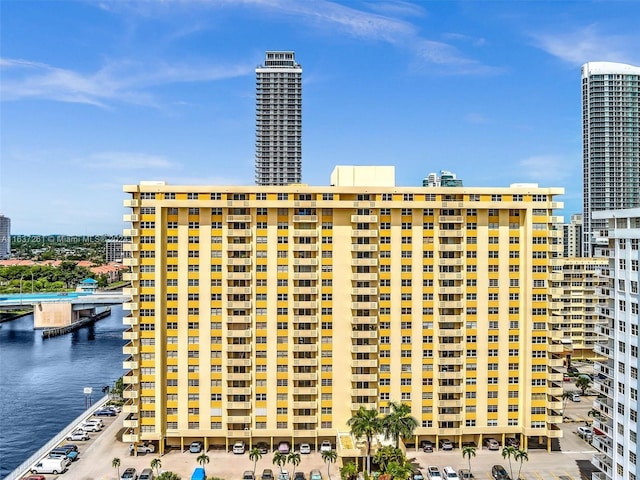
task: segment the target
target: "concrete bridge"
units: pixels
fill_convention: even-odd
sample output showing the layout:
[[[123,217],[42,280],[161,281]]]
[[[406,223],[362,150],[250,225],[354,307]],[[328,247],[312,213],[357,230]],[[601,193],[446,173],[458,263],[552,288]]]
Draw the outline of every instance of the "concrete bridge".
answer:
[[[33,307],[34,315],[34,329],[60,327],[65,327],[80,320],[80,318],[94,315],[98,307],[125,303],[131,301],[131,297],[122,293],[86,292],[63,292],[59,293],[19,294],[0,294],[0,311],[13,311]]]

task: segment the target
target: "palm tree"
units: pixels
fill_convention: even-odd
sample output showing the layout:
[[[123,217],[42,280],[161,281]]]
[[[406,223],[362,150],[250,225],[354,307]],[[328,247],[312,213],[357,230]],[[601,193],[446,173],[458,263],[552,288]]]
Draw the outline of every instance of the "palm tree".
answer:
[[[197,461],[201,466],[203,469],[204,471],[204,466],[209,463],[210,460],[206,453],[204,452],[197,457]]]
[[[524,450],[520,449],[517,449],[514,455],[515,460],[520,462],[520,466],[518,472],[518,480],[520,480],[520,475],[523,464],[524,461],[528,461],[528,452]]]
[[[512,457],[515,458],[517,454],[517,450],[515,447],[511,446],[505,446],[502,451],[502,454],[503,458],[508,459],[509,463],[511,478],[512,480],[513,478],[513,474],[511,460]]]
[[[300,464],[301,460],[301,458],[300,453],[292,451],[288,454],[287,459],[287,463],[291,463],[293,466],[292,474],[292,478],[295,477],[295,471],[296,467]]]
[[[463,446],[462,450],[462,454],[463,458],[468,458],[469,471],[471,472],[471,458],[476,456],[476,450],[474,446],[468,445],[467,446]]]
[[[581,389],[582,395],[585,395],[587,390],[591,387],[592,383],[591,379],[587,376],[585,375],[580,375],[576,380],[575,384],[577,388]]]
[[[159,476],[159,470],[161,467],[161,462],[160,458],[155,458],[151,460],[150,465],[151,468],[156,470],[156,476]]]
[[[370,457],[372,437],[377,434],[382,430],[382,422],[377,410],[372,408],[368,410],[361,406],[357,412],[349,419],[347,423],[351,428],[351,433],[358,439],[364,437],[367,442],[367,473],[371,474],[370,465]]]
[[[410,437],[418,426],[418,422],[414,417],[410,415],[411,410],[409,405],[403,403],[391,402],[390,403],[391,412],[384,417],[382,421],[383,430],[386,437],[394,440],[396,449],[399,447],[399,441],[400,437]]]
[[[403,461],[404,457],[402,450],[389,445],[390,446],[385,446],[379,449],[374,456],[374,461],[379,465],[380,469],[383,473],[386,473],[387,468],[390,463],[393,462],[399,463]]]
[[[164,472],[156,478],[158,479],[156,480],[181,480],[181,477],[177,474],[173,472],[169,471],[168,472]]]
[[[337,454],[336,450],[331,449],[333,450],[325,450],[321,452],[321,457],[323,461],[327,464],[327,468],[328,476],[329,480],[331,480],[330,471],[330,463],[335,463],[337,459]]]
[[[112,459],[112,467],[117,469],[117,477],[120,478],[119,472],[119,468],[121,464],[120,458],[116,457]]]
[[[562,395],[563,406],[562,411],[563,421],[564,419],[564,415],[567,403],[569,399],[571,399],[573,392],[568,391],[564,391]]]
[[[255,473],[257,465],[257,461],[261,459],[262,458],[262,454],[259,448],[255,447],[253,447],[249,452],[249,458],[254,462],[254,466],[253,471],[255,477]]]
[[[358,468],[354,462],[348,462],[343,465],[340,469],[341,480],[353,480],[356,476],[358,472]]]
[[[282,468],[287,462],[287,455],[277,450],[274,454],[273,461],[272,463],[278,466],[280,471],[281,474],[282,472]]]
[[[403,480],[407,480],[412,473],[413,469],[410,463],[403,458],[401,461],[394,461],[390,462],[387,466],[387,473],[394,479]]]

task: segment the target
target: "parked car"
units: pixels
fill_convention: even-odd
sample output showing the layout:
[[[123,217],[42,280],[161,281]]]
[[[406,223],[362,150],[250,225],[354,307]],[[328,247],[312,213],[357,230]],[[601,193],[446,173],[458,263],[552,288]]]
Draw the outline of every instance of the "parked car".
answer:
[[[66,447],[56,447],[51,451],[49,456],[52,457],[52,454],[59,454],[57,453],[64,454],[70,461],[74,462],[73,461],[77,460],[79,454],[77,450],[77,449],[70,448]]]
[[[511,480],[507,472],[503,466],[501,465],[494,465],[492,468],[491,473],[494,480]]]
[[[323,440],[320,447],[320,452],[327,451],[331,451],[332,449],[332,445],[330,441],[328,440]]]
[[[36,474],[37,475],[30,475],[24,478],[24,480],[46,480],[46,478],[45,476]]]
[[[69,464],[68,459],[62,458],[46,458],[41,460],[35,464],[29,469],[32,474],[40,474],[51,473],[55,475],[62,473],[66,471]]]
[[[255,477],[253,471],[249,470],[245,471],[244,471],[242,479],[245,480],[255,480]]]
[[[96,416],[116,416],[117,414],[114,410],[108,409],[101,409],[94,412],[95,417]]]
[[[591,427],[585,426],[579,426],[577,429],[576,433],[582,438],[586,439],[587,440],[591,440],[593,436],[593,431]]]
[[[440,449],[444,451],[450,451],[454,448],[452,443],[451,440],[447,439],[443,439],[441,440],[440,441]]]
[[[49,453],[48,458],[61,458],[67,461],[67,466],[71,464],[71,462],[77,458],[78,454],[77,452],[73,452],[67,453],[67,451],[62,449],[54,449]]]
[[[581,397],[580,394],[573,394],[571,397],[572,402],[579,402],[581,401]]]
[[[268,468],[263,470],[261,477],[262,480],[274,480],[273,470]]]
[[[411,480],[424,480],[424,477],[422,473],[419,469],[414,467],[411,477]]]
[[[278,446],[278,451],[283,454],[288,454],[290,451],[290,443],[286,441],[281,441]]]
[[[299,450],[300,454],[309,454],[311,453],[311,449],[310,444],[306,443],[301,443],[300,446]]]
[[[432,442],[427,440],[422,442],[421,447],[424,453],[425,452],[433,452],[433,444]]]
[[[84,421],[83,423],[93,423],[97,424],[101,427],[104,428],[104,423],[102,419],[97,417],[95,418],[90,418]]]
[[[83,430],[79,430],[72,433],[66,439],[66,440],[73,441],[86,441],[90,439],[90,437],[87,432]]]
[[[290,476],[288,471],[284,469],[282,470],[281,470],[278,476],[278,480],[290,480]]]
[[[269,445],[265,442],[258,442],[256,445],[256,449],[257,447],[261,454],[265,454],[269,452]]]
[[[245,444],[243,441],[238,441],[233,444],[232,448],[232,452],[235,454],[244,454],[246,449]]]
[[[154,480],[155,477],[151,468],[146,468],[144,469],[143,469],[138,478],[138,480]]]
[[[295,471],[294,479],[292,480],[306,480],[306,478],[304,472],[298,471],[296,473]]]
[[[138,478],[137,472],[135,468],[131,467],[125,469],[120,478],[120,480],[137,480]]]
[[[427,467],[427,473],[428,479],[433,480],[441,480],[442,478],[439,468],[436,466],[431,465]]]
[[[500,444],[496,439],[492,438],[488,438],[485,440],[485,444],[489,451],[490,450],[499,450],[500,448]]]
[[[461,469],[458,471],[458,475],[460,479],[461,480],[473,480],[474,478],[473,474],[472,473],[469,469]]]
[[[322,480],[322,475],[319,469],[312,469],[310,473],[309,480]]]
[[[77,445],[73,444],[65,444],[58,448],[62,448],[78,452],[78,448]]]
[[[189,451],[192,453],[199,453],[201,452],[203,447],[203,443],[199,441],[195,441],[191,443],[189,447]]]
[[[144,443],[137,446],[137,452],[140,453],[154,453],[155,451],[155,445],[154,445],[150,443]]]
[[[505,445],[508,446],[512,446],[517,449],[519,448],[520,444],[519,440],[517,438],[513,437],[507,437],[505,440]]]
[[[123,409],[119,406],[115,405],[108,405],[104,407],[104,409],[108,409],[113,411],[117,414],[121,412],[122,410]]]
[[[95,423],[90,423],[84,423],[80,425],[80,429],[86,432],[97,432],[101,431],[102,427]]]
[[[445,466],[443,470],[445,480],[460,480],[457,473],[453,468],[449,466]]]

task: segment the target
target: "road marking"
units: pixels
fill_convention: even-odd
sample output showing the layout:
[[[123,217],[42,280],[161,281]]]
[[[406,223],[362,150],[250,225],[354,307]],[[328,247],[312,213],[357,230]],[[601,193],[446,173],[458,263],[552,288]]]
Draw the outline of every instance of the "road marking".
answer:
[[[595,453],[598,451],[594,449],[590,450],[584,451],[563,451],[560,453],[565,454],[580,454]]]

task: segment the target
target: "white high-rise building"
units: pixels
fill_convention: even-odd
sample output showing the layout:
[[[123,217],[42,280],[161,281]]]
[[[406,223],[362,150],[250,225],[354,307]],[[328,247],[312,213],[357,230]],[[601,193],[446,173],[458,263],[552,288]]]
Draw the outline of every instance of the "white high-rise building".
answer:
[[[11,223],[10,219],[2,214],[0,214],[0,259],[7,258],[10,256],[11,248]]]
[[[583,170],[583,256],[588,257],[593,255],[595,244],[594,233],[606,227],[606,221],[594,219],[593,212],[608,210],[628,209],[640,206],[640,67],[625,64],[606,62],[590,62],[582,65]]]
[[[564,246],[563,255],[565,258],[578,257],[582,257],[582,231],[583,223],[581,214],[573,214],[571,216],[570,223],[564,225],[564,237],[563,242]]]
[[[608,259],[608,266],[601,271],[608,284],[599,288],[600,292],[608,301],[596,307],[604,320],[599,327],[604,340],[595,347],[596,354],[606,359],[594,364],[594,388],[599,394],[592,407],[600,414],[594,416],[594,446],[600,451],[593,456],[592,463],[602,471],[592,478],[600,480],[637,480],[639,447],[638,438],[638,371],[639,367],[638,342],[640,215],[640,208],[613,211],[593,212],[594,219],[606,222],[606,234],[602,236],[606,244],[596,249],[596,254]]]
[[[295,60],[295,53],[291,51],[267,51],[264,64],[256,68],[256,139],[255,180],[257,185],[287,185],[301,182],[302,156],[301,138],[302,134],[302,67]]]

